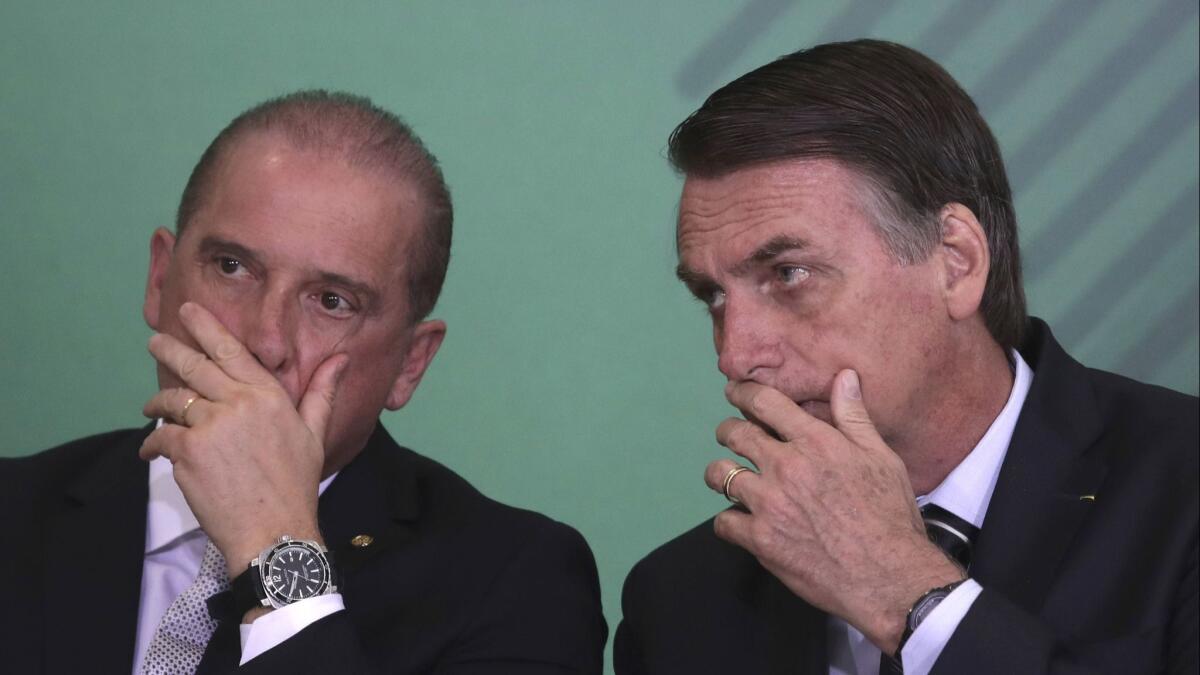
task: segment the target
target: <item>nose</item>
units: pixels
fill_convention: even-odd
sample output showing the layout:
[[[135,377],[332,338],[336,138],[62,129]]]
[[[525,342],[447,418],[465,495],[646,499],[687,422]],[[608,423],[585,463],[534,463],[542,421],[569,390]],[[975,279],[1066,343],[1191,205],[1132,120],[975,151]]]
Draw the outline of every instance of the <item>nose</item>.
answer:
[[[295,299],[290,293],[280,290],[265,290],[258,304],[248,303],[242,323],[244,330],[242,337],[245,346],[265,368],[283,382],[282,374],[291,366],[294,359],[293,344],[297,328],[296,323],[297,308]]]
[[[728,297],[723,312],[714,323],[714,340],[718,355],[718,369],[731,381],[742,381],[751,380],[769,385],[773,385],[773,373],[782,366],[782,354],[779,339],[778,328],[773,328],[769,308],[738,302]]]

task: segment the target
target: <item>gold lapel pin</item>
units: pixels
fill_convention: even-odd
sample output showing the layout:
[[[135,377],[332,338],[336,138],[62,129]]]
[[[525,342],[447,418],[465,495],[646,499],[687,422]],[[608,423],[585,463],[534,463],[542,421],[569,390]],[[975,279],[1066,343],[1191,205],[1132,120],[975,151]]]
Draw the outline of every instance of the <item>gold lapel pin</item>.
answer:
[[[1079,498],[1080,501],[1095,502],[1095,495],[1081,495]]]
[[[365,534],[359,534],[352,538],[350,542],[352,546],[359,548],[364,548],[369,546],[373,543],[374,539],[371,535]]]

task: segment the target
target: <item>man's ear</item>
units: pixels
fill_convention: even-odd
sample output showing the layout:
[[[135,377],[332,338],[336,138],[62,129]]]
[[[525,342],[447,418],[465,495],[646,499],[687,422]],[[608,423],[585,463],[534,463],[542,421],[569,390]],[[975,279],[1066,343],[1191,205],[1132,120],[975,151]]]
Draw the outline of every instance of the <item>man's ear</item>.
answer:
[[[396,410],[407,404],[442,343],[446,333],[446,324],[439,320],[421,321],[415,328],[407,350],[401,371],[393,385],[386,402],[386,407],[390,410]]]
[[[162,290],[169,271],[176,239],[175,235],[165,228],[159,227],[153,233],[150,242],[150,260],[146,285],[143,309],[144,319],[151,329],[158,330],[160,308],[162,296]]]
[[[963,320],[975,314],[980,307],[990,268],[990,254],[986,234],[974,213],[967,207],[959,203],[949,203],[938,213],[942,232],[941,250],[944,268],[943,291],[950,316],[956,320]]]

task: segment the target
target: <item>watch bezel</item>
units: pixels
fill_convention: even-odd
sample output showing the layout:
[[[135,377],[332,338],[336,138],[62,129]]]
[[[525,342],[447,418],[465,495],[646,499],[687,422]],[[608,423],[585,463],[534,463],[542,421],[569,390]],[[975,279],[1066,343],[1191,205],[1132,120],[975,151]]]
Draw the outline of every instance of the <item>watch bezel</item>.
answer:
[[[273,546],[266,550],[250,564],[257,571],[259,600],[264,607],[280,608],[299,601],[337,592],[337,588],[327,550],[315,541],[293,539],[288,536],[283,536]],[[298,549],[313,557],[318,563],[322,577],[313,593],[304,593],[301,597],[290,597],[287,592],[286,581],[277,584],[270,573],[272,563],[281,555],[288,551]]]
[[[902,652],[905,645],[914,632],[933,610],[955,590],[970,578],[966,577],[945,586],[933,588],[924,593],[910,608],[905,618],[905,625],[898,645],[891,658],[897,663],[902,663]]]

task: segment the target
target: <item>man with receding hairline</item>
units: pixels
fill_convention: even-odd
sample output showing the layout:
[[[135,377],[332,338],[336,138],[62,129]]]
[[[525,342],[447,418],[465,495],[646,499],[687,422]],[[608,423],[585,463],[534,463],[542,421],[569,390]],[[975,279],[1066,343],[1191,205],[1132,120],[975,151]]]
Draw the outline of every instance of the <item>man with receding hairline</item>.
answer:
[[[240,115],[209,145],[184,189],[174,233],[161,227],[152,234],[144,310],[160,387],[142,411],[154,424],[75,441],[30,457],[0,460],[0,509],[6,516],[6,540],[23,545],[1,565],[5,578],[23,581],[0,605],[0,660],[15,672],[254,673],[296,672],[599,673],[605,635],[594,559],[579,533],[561,523],[487,499],[450,470],[394,443],[377,417],[406,405],[443,340],[445,323],[427,318],[437,299],[449,260],[452,214],[450,197],[434,157],[396,116],[359,97],[308,90],[266,102]]]
[[[741,457],[710,462],[703,480],[736,505],[649,554],[627,577],[613,657],[619,675],[694,673],[1124,673],[1197,672],[1198,407],[1196,398],[1085,368],[1065,354],[1044,323],[1026,315],[1012,198],[998,146],[971,99],[940,66],[911,49],[887,42],[862,40],[820,46],[782,57],[725,85],[674,130],[670,140],[670,161],[685,176],[677,225],[678,277],[709,310],[727,399],[744,415],[719,424],[716,440]]]

